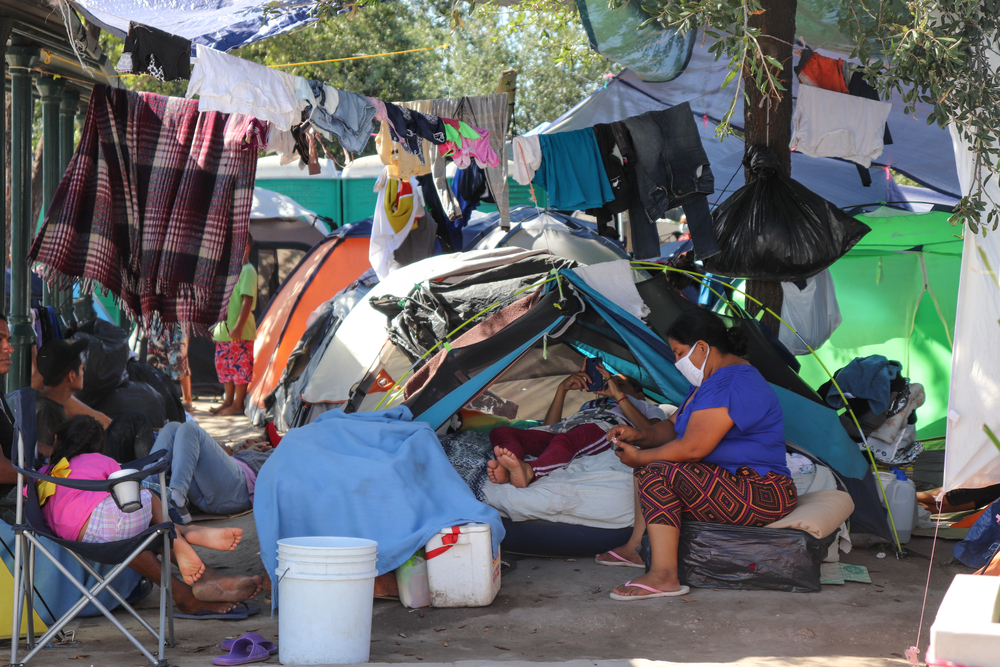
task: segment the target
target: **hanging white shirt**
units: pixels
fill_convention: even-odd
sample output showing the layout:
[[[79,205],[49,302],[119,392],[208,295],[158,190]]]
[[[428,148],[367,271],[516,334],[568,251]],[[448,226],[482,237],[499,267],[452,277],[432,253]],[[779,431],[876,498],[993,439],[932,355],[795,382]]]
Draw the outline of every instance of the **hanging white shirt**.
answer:
[[[830,157],[847,159],[867,168],[883,151],[884,128],[892,105],[888,102],[883,102],[826,90],[818,87],[803,84],[798,87],[798,94],[793,115],[793,129],[790,148],[813,157]]]
[[[247,114],[264,121],[269,121],[280,130],[287,130],[301,122],[301,113],[295,96],[296,84],[298,77],[198,44],[197,49],[197,58],[186,93],[187,99],[199,94],[199,111],[214,111]]]
[[[424,216],[425,212],[420,187],[415,178],[409,178],[412,194],[413,203],[410,215],[406,223],[398,232],[394,230],[388,218],[385,205],[386,187],[389,180],[388,168],[384,168],[372,190],[377,193],[377,197],[373,219],[369,253],[370,263],[378,278],[382,280],[401,265],[395,260],[394,253],[401,245],[411,230],[416,219]]]
[[[512,177],[520,184],[526,186],[532,181],[535,173],[541,164],[542,156],[539,139],[537,135],[515,137],[512,141],[513,151],[513,170]]]

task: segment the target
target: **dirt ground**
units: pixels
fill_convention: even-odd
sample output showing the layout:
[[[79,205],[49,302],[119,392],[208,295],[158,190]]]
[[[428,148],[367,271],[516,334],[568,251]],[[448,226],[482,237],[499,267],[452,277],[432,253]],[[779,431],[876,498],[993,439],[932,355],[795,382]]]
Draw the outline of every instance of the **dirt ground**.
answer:
[[[929,560],[917,557],[901,560],[875,549],[856,549],[842,560],[867,567],[873,582],[824,586],[821,592],[804,594],[694,589],[688,597],[623,603],[610,600],[607,593],[637,570],[597,566],[592,558],[566,559],[522,558],[503,578],[499,596],[488,608],[408,610],[397,602],[375,600],[372,626],[371,661],[377,663],[418,663],[501,662],[510,667],[519,662],[565,663],[571,667],[657,667],[651,663],[726,664],[805,667],[906,665],[902,652],[916,642]],[[278,643],[278,617],[270,617],[270,601],[262,595],[254,601],[263,611],[243,621],[175,620],[177,646],[166,653],[171,664],[181,667],[210,665],[220,641],[253,630]],[[61,665],[143,665],[145,660],[105,619],[81,619],[76,628],[76,643],[45,649],[30,663],[42,667]],[[213,523],[243,527],[246,532],[238,550],[227,554],[199,549],[207,565],[228,573],[263,573],[252,514]],[[940,540],[934,558],[920,648],[927,648],[927,629],[954,574],[969,572],[968,568],[950,565],[952,541]],[[232,440],[253,433],[244,419],[198,417],[218,440]],[[907,547],[929,557],[933,540],[916,536]],[[151,623],[156,616],[156,592],[139,606]],[[6,641],[0,645],[0,666],[10,658]],[[276,655],[263,664],[277,664]]]

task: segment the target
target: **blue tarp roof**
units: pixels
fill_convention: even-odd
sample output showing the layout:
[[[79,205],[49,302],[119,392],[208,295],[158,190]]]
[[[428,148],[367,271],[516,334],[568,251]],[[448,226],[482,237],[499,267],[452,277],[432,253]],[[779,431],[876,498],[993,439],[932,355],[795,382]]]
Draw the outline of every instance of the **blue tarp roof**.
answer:
[[[273,4],[262,0],[137,0],[86,0],[85,3],[72,2],[73,6],[95,24],[122,39],[127,35],[129,21],[135,21],[222,51],[226,51],[248,45],[265,38],[284,33],[317,20],[314,14],[315,3],[309,1],[283,0],[273,3],[277,11],[264,20],[264,7]]]

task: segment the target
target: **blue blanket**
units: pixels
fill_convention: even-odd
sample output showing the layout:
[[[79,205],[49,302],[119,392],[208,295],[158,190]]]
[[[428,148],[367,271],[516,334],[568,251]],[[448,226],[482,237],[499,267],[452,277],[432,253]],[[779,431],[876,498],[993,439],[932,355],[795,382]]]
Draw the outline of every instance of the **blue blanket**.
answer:
[[[394,571],[443,528],[473,522],[490,524],[495,556],[505,532],[498,511],[478,501],[448,460],[434,431],[424,422],[413,422],[409,409],[402,407],[384,411],[346,414],[339,410],[328,411],[309,425],[289,431],[259,473],[255,490],[255,515],[262,560],[272,582],[276,582],[277,542],[281,538],[312,536],[358,537],[378,541],[378,574]],[[278,604],[275,584],[272,606]]]

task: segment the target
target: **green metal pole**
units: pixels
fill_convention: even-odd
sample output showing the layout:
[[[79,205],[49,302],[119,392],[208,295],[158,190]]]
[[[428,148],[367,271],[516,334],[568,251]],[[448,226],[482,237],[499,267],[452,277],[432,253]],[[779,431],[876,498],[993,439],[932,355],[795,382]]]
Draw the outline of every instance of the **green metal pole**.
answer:
[[[13,27],[13,20],[5,17],[0,17],[0,80],[4,80],[6,76],[6,63],[5,59],[7,47],[7,42]],[[6,142],[0,139],[0,184],[6,183],[5,156],[7,149]],[[6,217],[0,209],[0,246],[6,245]],[[6,271],[0,271],[0,299],[5,299],[7,286],[6,281]],[[6,110],[4,104],[0,104],[0,130],[6,127]],[[0,392],[6,393],[7,381],[7,375],[0,375]],[[1,264],[6,267],[6,259],[2,254],[2,249],[0,249],[0,259],[4,260]],[[0,310],[6,309],[5,300],[0,300]]]
[[[64,174],[75,151],[75,117],[79,104],[80,94],[67,88],[63,93],[60,106],[60,140],[59,173]],[[65,323],[69,323],[75,320],[72,286],[66,285],[64,291],[60,292],[59,299],[61,319]]]
[[[59,183],[61,173],[59,167],[59,111],[65,81],[46,75],[38,78],[35,83],[42,103],[42,182],[42,207],[41,211],[43,221]],[[50,288],[46,283],[43,294],[43,305],[58,307],[60,302],[60,291],[58,287]]]
[[[31,347],[35,340],[29,317],[30,276],[26,258],[35,223],[31,218],[31,175],[32,157],[31,142],[33,107],[31,67],[38,61],[39,49],[25,44],[23,39],[15,35],[6,55],[11,81],[11,308],[9,322],[14,352],[8,378],[8,392],[30,385],[31,378]]]

